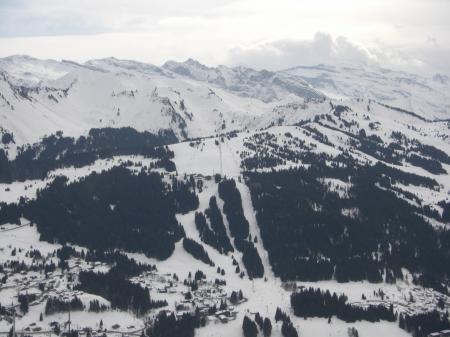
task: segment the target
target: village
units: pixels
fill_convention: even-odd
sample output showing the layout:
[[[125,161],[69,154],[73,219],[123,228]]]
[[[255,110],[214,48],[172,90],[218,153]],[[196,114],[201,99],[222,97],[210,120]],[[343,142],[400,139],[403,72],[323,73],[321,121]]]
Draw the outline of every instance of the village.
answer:
[[[227,323],[230,321],[235,320],[238,312],[235,307],[247,301],[241,291],[234,291],[230,294],[227,294],[220,282],[202,279],[197,279],[195,285],[196,290],[190,290],[190,287],[184,282],[179,281],[176,274],[167,274],[161,275],[153,271],[147,272],[130,280],[150,289],[151,294],[156,292],[172,303],[177,316],[180,317],[185,313],[195,314],[197,312],[208,323]],[[172,311],[168,309],[168,314]]]
[[[102,310],[112,310],[108,301],[101,297],[75,289],[78,281],[78,274],[83,271],[107,273],[112,266],[104,262],[88,261],[77,256],[66,260],[67,264],[64,270],[58,267],[59,260],[55,249],[59,246],[39,243],[47,247],[41,251],[32,245],[16,247],[11,244],[3,245],[0,249],[2,267],[0,273],[1,280],[0,289],[0,334],[10,334],[13,329],[22,336],[37,334],[56,334],[77,331],[79,336],[94,336],[98,335],[119,336],[141,335],[144,330],[161,310],[179,317],[186,313],[199,315],[205,324],[225,324],[236,319],[238,311],[234,308],[247,301],[240,290],[227,293],[223,286],[227,282],[207,280],[205,275],[195,273],[195,290],[191,284],[179,280],[176,274],[160,273],[156,270],[149,271],[130,279],[130,281],[148,289],[153,299],[165,299],[169,305],[160,309],[153,310],[140,320],[141,324],[110,321],[109,324],[100,320],[93,325],[75,323],[72,318],[80,313],[80,307],[70,307],[70,303],[80,300],[82,304],[81,311],[86,311],[92,316],[90,305],[91,301],[98,301]],[[46,314],[46,304],[50,298],[62,303],[69,303],[68,309],[58,314]],[[18,226],[12,225],[2,230],[35,231],[32,226]],[[36,320],[29,319],[30,313],[35,314]]]

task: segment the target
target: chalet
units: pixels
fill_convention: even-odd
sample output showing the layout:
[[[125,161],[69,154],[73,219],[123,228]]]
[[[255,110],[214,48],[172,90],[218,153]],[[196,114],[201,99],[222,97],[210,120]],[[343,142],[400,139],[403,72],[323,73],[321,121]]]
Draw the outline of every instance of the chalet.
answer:
[[[217,316],[221,323],[228,323],[228,317],[223,314],[221,315],[219,315]]]
[[[179,311],[186,311],[190,309],[190,306],[183,303],[181,304],[177,304],[176,306],[176,310]]]

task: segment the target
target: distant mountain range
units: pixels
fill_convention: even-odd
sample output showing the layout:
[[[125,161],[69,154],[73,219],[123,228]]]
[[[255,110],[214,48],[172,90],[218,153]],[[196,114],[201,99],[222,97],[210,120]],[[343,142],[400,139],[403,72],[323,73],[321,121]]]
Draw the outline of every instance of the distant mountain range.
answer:
[[[0,59],[0,241],[2,316],[0,330],[9,331],[14,314],[2,306],[11,303],[22,310],[16,326],[25,331],[42,331],[68,321],[65,313],[71,309],[74,325],[85,327],[84,334],[103,326],[111,333],[155,336],[207,336],[270,336],[273,321],[273,336],[360,336],[427,336],[432,332],[450,328],[450,118],[450,79],[438,74],[430,78],[380,68],[320,65],[273,72],[240,67],[209,67],[191,59],[181,63],[170,61],[161,66],[111,58],[84,62],[40,60],[21,55]]]
[[[278,72],[260,71],[242,67],[207,67],[192,59],[182,62],[169,61],[161,67],[139,62],[109,58],[89,61],[81,64],[70,61],[41,60],[25,56],[13,56],[0,59],[0,100],[1,132],[13,134],[16,145],[37,142],[41,136],[63,130],[65,135],[76,136],[87,133],[91,127],[115,127],[130,126],[142,131],[173,130],[180,139],[211,135],[234,130],[255,129],[275,124],[290,124],[305,120],[317,113],[327,113],[330,109],[329,102],[351,105],[351,99],[364,99],[407,111],[429,120],[450,118],[450,86],[448,78],[439,75],[429,78],[384,69],[336,67],[323,65],[312,67],[298,67]],[[297,107],[312,101],[316,103],[313,108],[298,114]]]

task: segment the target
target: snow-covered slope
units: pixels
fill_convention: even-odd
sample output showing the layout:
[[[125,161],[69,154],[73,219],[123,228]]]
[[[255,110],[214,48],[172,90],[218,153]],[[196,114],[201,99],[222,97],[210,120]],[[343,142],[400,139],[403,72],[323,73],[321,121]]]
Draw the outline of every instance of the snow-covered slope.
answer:
[[[160,158],[154,158],[133,148],[125,153],[109,152],[98,158],[103,149],[101,142],[89,150],[80,142],[75,146],[60,135],[38,145],[16,161],[1,160],[0,169],[23,170],[22,181],[15,181],[0,171],[6,183],[0,184],[0,201],[11,207],[34,200],[59,176],[66,176],[69,183],[75,183],[94,173],[102,173],[122,164],[135,173],[148,170],[159,173],[167,183],[176,180],[192,182],[199,202],[195,209],[175,214],[187,237],[201,243],[214,265],[205,264],[188,253],[179,240],[171,256],[163,261],[138,253],[124,252],[139,261],[156,265],[157,271],[133,275],[132,281],[148,288],[153,299],[167,300],[166,309],[179,313],[195,311],[195,306],[218,305],[234,291],[242,290],[246,299],[232,310],[236,319],[222,325],[220,315],[209,315],[207,326],[196,331],[198,336],[241,336],[243,316],[258,312],[273,319],[277,306],[289,313],[301,336],[348,336],[348,328],[357,327],[362,336],[407,336],[395,323],[386,321],[346,323],[334,317],[329,325],[325,319],[295,317],[289,299],[293,287],[314,287],[346,294],[353,305],[365,307],[371,304],[393,305],[397,312],[410,314],[426,312],[438,308],[442,313],[450,307],[450,298],[438,289],[427,288],[415,279],[420,273],[402,266],[402,277],[391,283],[386,269],[378,283],[370,283],[364,278],[351,282],[338,283],[334,276],[318,282],[304,282],[294,278],[283,283],[269,244],[255,199],[277,194],[284,187],[270,183],[269,189],[258,191],[263,185],[253,178],[259,173],[285,174],[288,169],[307,168],[318,176],[306,181],[322,193],[318,197],[311,188],[310,200],[294,205],[272,223],[274,227],[299,206],[320,213],[323,206],[319,204],[331,195],[336,198],[329,215],[346,217],[344,221],[364,221],[353,194],[358,183],[352,175],[369,168],[381,167],[381,180],[373,180],[373,191],[384,191],[407,212],[413,207],[409,222],[423,218],[426,229],[439,236],[450,229],[449,218],[444,211],[450,204],[450,86],[448,78],[439,75],[429,78],[377,68],[355,68],[326,66],[300,67],[278,72],[258,71],[241,67],[208,67],[190,59],[182,63],[170,61],[161,67],[133,61],[111,58],[89,61],[83,64],[68,61],[38,60],[23,55],[0,59],[0,149],[6,149],[11,160],[19,145],[38,142],[44,136],[60,130],[67,136],[79,137],[94,128],[131,126],[139,131],[173,130],[180,142],[167,146],[174,165],[173,170],[154,165]],[[30,270],[13,269],[16,263],[30,264],[39,260],[30,257],[32,247],[41,250],[44,262],[59,261],[53,251],[61,245],[39,241],[39,232],[24,219],[23,223],[16,225],[5,223],[0,226],[0,261],[15,261],[7,268],[8,276],[0,290],[0,302],[18,304],[17,292],[39,294],[30,311],[17,321],[18,329],[47,328],[51,321],[65,322],[65,313],[48,314],[38,323],[40,314],[45,311],[45,295],[58,296],[64,300],[75,295],[71,288],[77,281],[61,274],[59,267],[50,275]],[[217,175],[234,179],[253,244],[264,270],[263,277],[251,279],[244,261],[244,252],[236,249],[236,240],[230,240],[235,252],[226,254],[207,243],[195,221],[197,212],[206,213],[212,196],[216,198],[219,212],[223,217],[226,236],[232,239],[229,218],[225,213],[225,199],[220,196]],[[101,319],[107,328],[126,334],[141,330],[159,309],[150,310],[147,317],[110,309],[108,300],[85,292],[79,296],[84,300],[98,299],[107,305],[104,312],[88,313],[86,309],[73,314],[74,327],[99,327]],[[207,278],[194,293],[193,305],[187,310],[180,308],[190,287],[182,281],[201,269]],[[75,275],[85,269],[107,272],[111,266],[103,262],[71,257],[68,263]],[[274,323],[273,336],[281,336],[281,323]],[[54,288],[49,290],[38,288],[37,281],[46,282]],[[379,239],[390,245],[389,232],[382,232]],[[11,324],[4,320],[0,323],[0,331],[7,331]],[[93,161],[82,161],[78,156],[86,151]],[[407,238],[418,229],[408,222]],[[286,251],[285,258],[304,259]],[[58,162],[68,150],[69,160]],[[225,296],[218,300],[212,289]],[[380,177],[371,171],[370,180]],[[275,203],[269,215],[278,211]],[[380,288],[386,296],[380,299]],[[63,147],[66,140],[72,147]],[[300,171],[306,177],[311,172]],[[114,329],[115,322],[122,327]]]
[[[214,68],[205,66],[194,60],[190,59],[183,63],[171,61],[164,64],[163,68],[168,69],[178,74],[200,81],[204,81],[228,90],[245,97],[252,97],[267,102],[278,100],[284,97],[288,94],[292,94],[309,99],[315,99],[319,100],[325,97],[323,94],[315,90],[306,82],[299,77],[293,74],[272,72],[264,70],[258,71],[248,68],[242,67],[230,68],[225,66],[221,66]]]
[[[156,132],[161,129],[172,129],[181,138],[209,134],[220,127],[225,119],[231,124],[234,114],[238,115],[243,112],[238,107],[246,105],[242,102],[227,98],[222,99],[207,87],[179,79],[153,70],[158,68],[141,64],[140,67],[132,67],[129,62],[114,62],[110,59],[89,62],[85,67],[66,62],[58,63],[58,76],[39,76],[40,82],[28,81],[30,69],[34,69],[38,75],[44,62],[50,73],[55,62],[49,61],[30,60],[26,63],[19,62],[15,57],[3,61],[0,81],[2,128],[13,133],[17,144],[36,142],[41,136],[61,130],[67,135],[78,136],[85,133],[92,127],[109,127],[131,126],[141,131],[146,130]]]
[[[279,72],[259,71],[242,67],[231,68],[226,66],[208,67],[190,59],[182,63],[169,61],[161,67],[134,61],[111,58],[89,61],[83,64],[68,61],[40,60],[25,56],[11,56],[0,60],[0,133],[12,133],[16,145],[36,142],[43,136],[60,130],[70,137],[85,134],[93,127],[115,127],[130,126],[142,131],[156,132],[162,129],[172,129],[179,139],[202,137],[230,131],[263,128],[272,125],[291,124],[312,118],[316,115],[330,112],[330,102],[352,107],[355,98],[361,98],[415,114],[425,120],[446,119],[450,118],[449,80],[441,75],[429,79],[405,73],[375,68],[338,68],[329,66],[299,67]]]
[[[318,65],[309,67],[301,66],[289,69],[282,73],[301,77],[315,88],[322,91],[330,97],[346,99],[347,98],[367,98],[415,113],[427,119],[450,119],[450,82],[447,76],[438,74],[430,78],[400,71],[395,71],[378,67]]]

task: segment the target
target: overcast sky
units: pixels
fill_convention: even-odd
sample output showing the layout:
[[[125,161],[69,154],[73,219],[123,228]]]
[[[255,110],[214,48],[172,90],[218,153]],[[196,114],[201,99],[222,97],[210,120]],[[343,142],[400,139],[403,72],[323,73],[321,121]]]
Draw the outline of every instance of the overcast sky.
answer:
[[[170,59],[182,61],[190,57],[209,65],[226,64],[231,65],[242,64],[258,68],[278,69],[301,65],[310,65],[320,63],[354,63],[377,64],[387,67],[425,73],[450,73],[450,0],[316,0],[310,1],[294,0],[55,0],[0,0],[0,55],[25,54],[41,58],[68,59],[79,61],[110,56],[143,61],[159,65]]]

